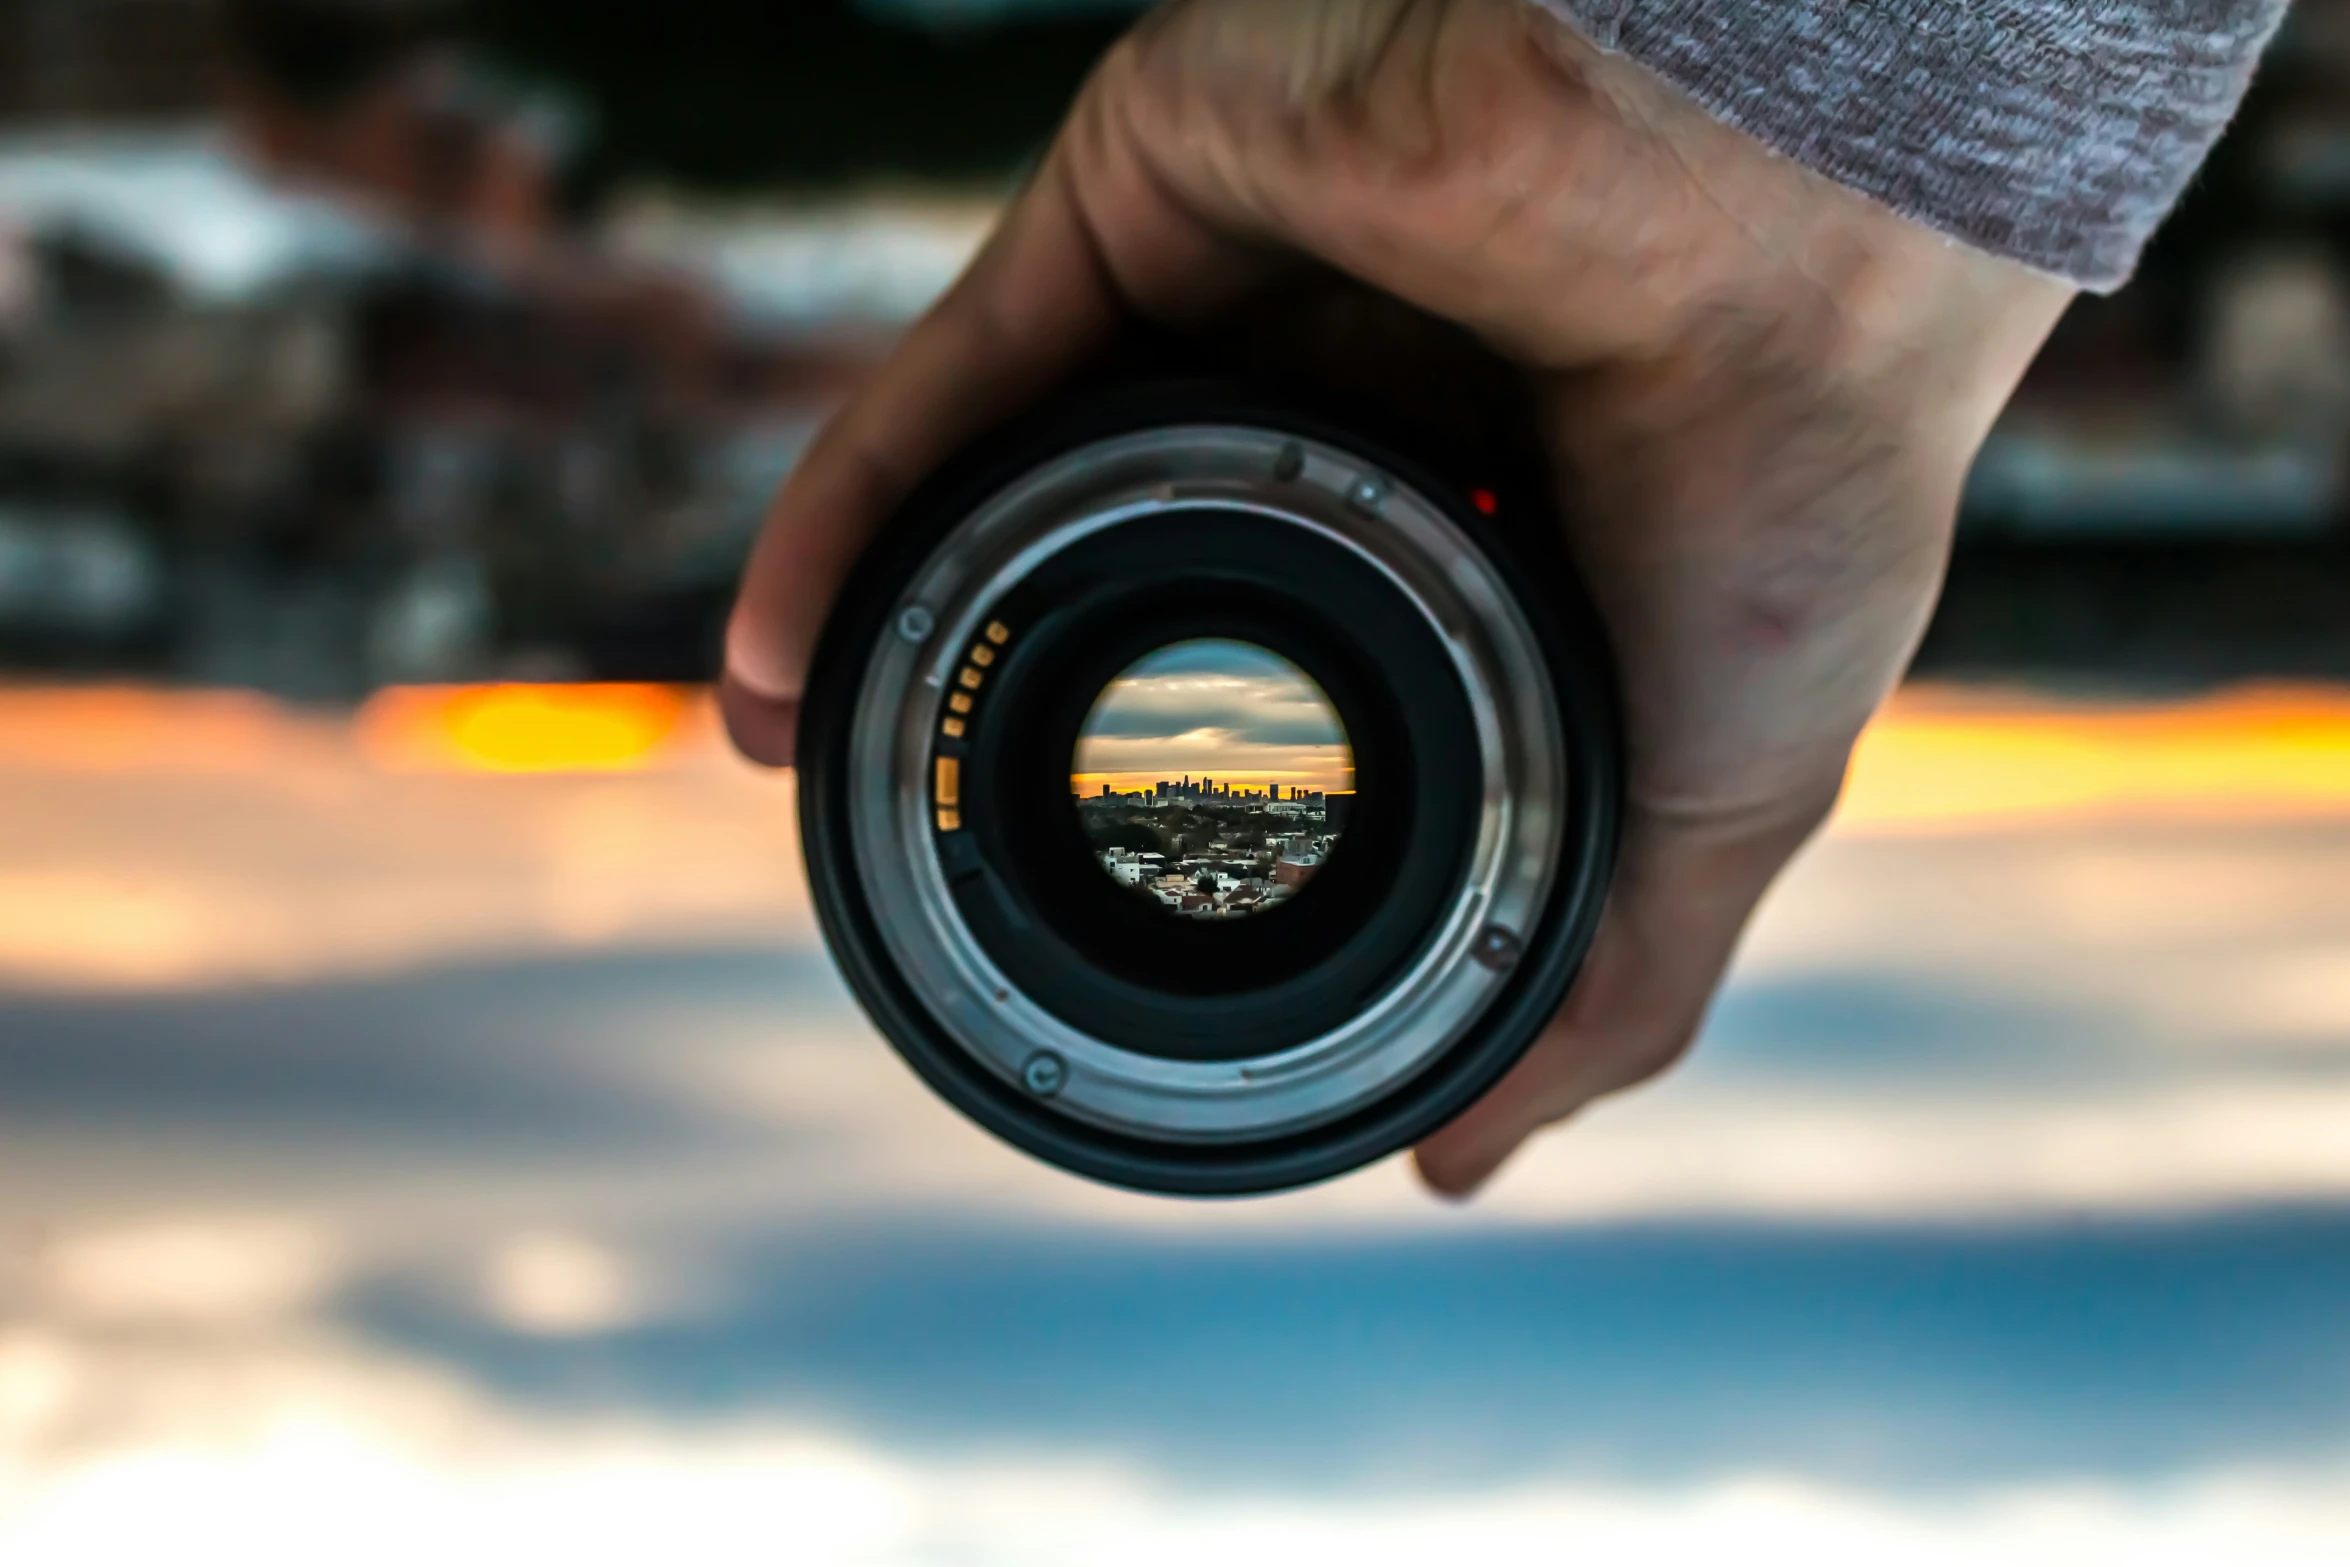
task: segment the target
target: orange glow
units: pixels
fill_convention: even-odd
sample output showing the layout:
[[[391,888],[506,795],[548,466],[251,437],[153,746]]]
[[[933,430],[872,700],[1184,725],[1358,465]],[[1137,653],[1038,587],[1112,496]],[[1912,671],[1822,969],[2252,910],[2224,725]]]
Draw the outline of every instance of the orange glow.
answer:
[[[123,686],[0,690],[0,772],[100,774],[159,772],[239,773],[285,761],[320,743],[333,743],[332,728],[261,695],[232,691],[183,692]]]
[[[1842,828],[1888,831],[1929,830],[2088,818],[2237,819],[2350,813],[2350,692],[2332,688],[2250,687],[2185,701],[2141,705],[2073,704],[2033,697],[1921,687],[1904,692],[1862,738],[1837,816]]]
[[[658,685],[501,686],[391,689],[372,697],[356,715],[355,734],[364,753],[381,768],[404,772],[589,773],[637,771],[661,763],[672,752],[696,707],[691,692]]]
[[[1853,831],[1935,831],[2097,817],[2219,820],[2350,814],[2350,687],[2247,687],[2177,702],[2064,701],[2024,692],[1922,686],[1905,689],[1861,739],[1843,796],[1838,825]],[[723,751],[705,692],[657,685],[506,686],[390,689],[367,701],[351,721],[244,693],[105,687],[0,690],[0,775],[170,773],[306,776],[351,747],[378,770],[409,773],[614,773],[666,768]],[[1343,782],[1304,772],[1234,767],[1228,782],[1343,787]],[[1072,778],[1078,792],[1148,787],[1149,776],[1098,771]]]

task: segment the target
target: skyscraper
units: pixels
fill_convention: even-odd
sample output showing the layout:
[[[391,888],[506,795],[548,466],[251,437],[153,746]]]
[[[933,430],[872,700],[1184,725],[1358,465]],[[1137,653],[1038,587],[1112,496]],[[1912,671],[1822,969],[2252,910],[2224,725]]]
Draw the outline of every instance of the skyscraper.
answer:
[[[1342,834],[1346,829],[1355,795],[1350,791],[1329,793],[1324,798],[1326,832],[1332,835]]]

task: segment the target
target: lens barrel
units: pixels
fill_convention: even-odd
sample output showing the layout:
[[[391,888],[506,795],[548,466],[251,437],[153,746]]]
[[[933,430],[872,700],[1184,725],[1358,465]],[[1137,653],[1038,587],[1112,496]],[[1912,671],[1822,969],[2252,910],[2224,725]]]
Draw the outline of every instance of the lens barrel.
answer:
[[[1185,380],[1100,386],[993,434],[941,469],[892,519],[855,570],[822,637],[799,723],[801,810],[812,892],[826,936],[859,999],[893,1046],[952,1105],[1013,1144],[1076,1173],[1131,1188],[1194,1195],[1258,1193],[1332,1177],[1407,1147],[1465,1109],[1517,1061],[1561,1002],[1590,944],[1613,870],[1621,807],[1621,734],[1607,645],[1571,569],[1539,469],[1478,453],[1407,451],[1368,416],[1233,382]],[[1175,919],[1104,875],[1071,796],[1071,756],[1103,690],[1146,654],[1211,638],[1277,653],[1321,687],[1353,747],[1354,781],[1340,846],[1297,896],[1245,920]]]

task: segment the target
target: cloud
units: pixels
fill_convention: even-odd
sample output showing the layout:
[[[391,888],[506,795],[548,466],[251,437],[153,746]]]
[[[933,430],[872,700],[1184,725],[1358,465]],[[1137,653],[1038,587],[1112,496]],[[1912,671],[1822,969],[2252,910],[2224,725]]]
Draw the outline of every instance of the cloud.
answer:
[[[337,1280],[332,1241],[314,1225],[276,1219],[181,1220],[83,1232],[64,1238],[38,1258],[39,1293],[47,1303],[68,1316],[103,1321],[212,1321],[288,1315],[314,1305]]]
[[[915,1567],[942,1562],[1060,1567],[1102,1562],[1167,1567],[1207,1560],[1234,1567],[1321,1559],[1400,1567],[1449,1556],[1497,1567],[1580,1559],[1675,1563],[1787,1560],[1827,1567],[1947,1567],[1953,1563],[2333,1563],[2350,1520],[2350,1475],[2335,1452],[2298,1462],[2212,1463],[2151,1483],[2060,1466],[2013,1481],[1889,1489],[1808,1473],[1773,1458],[1680,1481],[1622,1481],[1568,1462],[1534,1472],[1433,1481],[1406,1470],[1348,1486],[1279,1488],[1260,1477],[1156,1467],[1116,1452],[1016,1443],[891,1442],[813,1411],[765,1412],[718,1423],[602,1409],[592,1421],[515,1404],[449,1370],[376,1348],[300,1341],[271,1346],[151,1345],[127,1355],[94,1341],[20,1328],[0,1335],[0,1409],[28,1417],[9,1456],[0,1553],[14,1567],[225,1558],[253,1567],[310,1567],[327,1541],[339,1565],[401,1567],[420,1561],[558,1560],[587,1567],[673,1559],[720,1567],[790,1561],[797,1567]],[[1864,1426],[1850,1444],[1889,1446]]]
[[[678,743],[630,775],[458,775],[423,777],[383,769],[356,734],[364,725],[231,695],[0,691],[0,816],[10,839],[0,855],[0,990],[169,994],[423,968],[455,962],[677,942],[806,944],[813,936],[800,870],[791,775],[764,775],[728,755],[706,698],[680,714]]]
[[[1134,665],[1106,691],[1086,726],[1087,737],[1174,739],[1216,730],[1235,743],[1309,746],[1345,744],[1344,728],[1323,693],[1300,668],[1262,648],[1227,640],[1199,640],[1162,649]]]
[[[579,1236],[557,1231],[534,1231],[510,1237],[488,1260],[484,1280],[486,1300],[497,1318],[519,1333],[563,1337],[609,1332],[635,1323],[643,1312],[646,1290],[627,1257],[611,1248]]]
[[[1086,728],[1087,740],[1142,740],[1295,747],[1340,747],[1346,744],[1344,732],[1327,709],[1306,701],[1286,701],[1280,694],[1248,690],[1201,689],[1202,682],[1168,682],[1156,687],[1122,686]]]
[[[1122,783],[1184,774],[1311,783],[1324,788],[1344,788],[1351,761],[1344,728],[1326,698],[1301,670],[1265,650],[1230,641],[1199,641],[1165,649],[1144,660],[1111,686],[1088,721],[1073,770],[1083,778]]]
[[[1086,738],[1173,740],[1217,731],[1232,743],[1295,746],[1336,746],[1346,744],[1345,730],[1324,698],[1311,687],[1269,676],[1251,679],[1227,676],[1169,675],[1122,679],[1105,694],[1086,726]]]
[[[1472,1209],[1438,1208],[1395,1162],[1307,1193],[1247,1204],[1162,1203],[1073,1180],[1008,1150],[937,1102],[873,1034],[809,937],[784,796],[740,770],[680,758],[630,779],[380,778],[330,736],[296,736],[235,771],[224,748],[115,774],[0,716],[0,750],[53,757],[0,768],[19,889],[50,900],[0,928],[18,974],[101,969],[108,932],[158,886],[190,914],[121,935],[189,958],[117,993],[0,992],[0,1119],[14,1177],[0,1193],[0,1560],[32,1567],[185,1555],[231,1539],[254,1567],[314,1560],[322,1537],[362,1564],[444,1555],[827,1563],[1162,1561],[1423,1560],[1434,1543],[1482,1562],[1554,1561],[1560,1545],[1641,1560],[2315,1562],[2340,1556],[2350,1424],[2341,1309],[2350,1249],[2350,835],[2326,824],[1830,833],[1773,897],[1703,1051],[1675,1080],[1540,1142]]]

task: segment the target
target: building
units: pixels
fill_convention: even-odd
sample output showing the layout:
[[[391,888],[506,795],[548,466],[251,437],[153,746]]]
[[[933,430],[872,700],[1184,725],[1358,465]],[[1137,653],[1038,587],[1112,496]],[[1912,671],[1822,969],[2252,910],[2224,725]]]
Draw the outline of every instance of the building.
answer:
[[[1351,791],[1328,793],[1323,800],[1326,832],[1333,837],[1346,831],[1356,795]]]
[[[1304,886],[1319,869],[1321,862],[1319,854],[1302,853],[1286,854],[1274,865],[1273,879],[1275,886],[1294,892]]]

